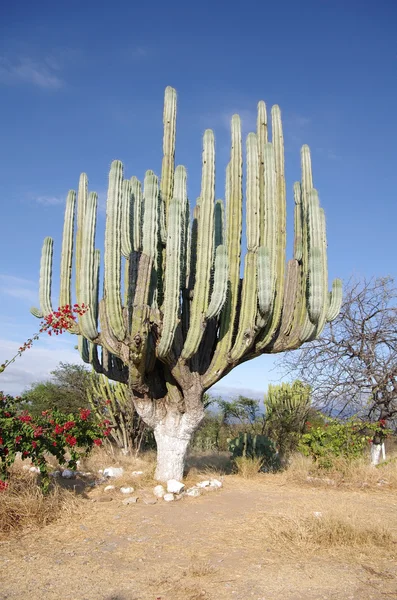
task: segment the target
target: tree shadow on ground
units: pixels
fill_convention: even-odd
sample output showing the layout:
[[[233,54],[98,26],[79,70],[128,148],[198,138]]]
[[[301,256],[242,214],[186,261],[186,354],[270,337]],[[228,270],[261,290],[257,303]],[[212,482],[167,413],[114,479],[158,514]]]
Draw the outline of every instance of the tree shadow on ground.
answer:
[[[191,469],[204,470],[215,470],[225,475],[233,472],[233,463],[228,452],[224,452],[222,453],[211,453],[199,455],[194,455],[188,456],[185,469],[187,474]]]

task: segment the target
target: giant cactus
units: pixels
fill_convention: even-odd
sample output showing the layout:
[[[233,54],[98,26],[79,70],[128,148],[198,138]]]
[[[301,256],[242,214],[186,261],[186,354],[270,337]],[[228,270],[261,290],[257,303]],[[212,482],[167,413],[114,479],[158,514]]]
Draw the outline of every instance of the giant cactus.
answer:
[[[312,180],[310,154],[307,145],[302,148],[302,181],[294,186],[295,210],[295,257],[285,265],[286,231],[286,190],[284,174],[284,149],[280,109],[276,106],[271,110],[272,142],[269,138],[265,103],[259,102],[257,132],[249,134],[247,140],[246,223],[247,250],[244,257],[244,277],[240,278],[241,245],[243,212],[243,155],[240,118],[234,114],[231,127],[231,157],[226,172],[225,204],[215,197],[215,148],[213,131],[204,132],[201,191],[191,221],[184,166],[174,166],[176,130],[176,92],[168,87],[165,92],[163,158],[160,182],[153,171],[147,171],[143,185],[134,177],[126,180],[121,162],[114,160],[110,170],[104,254],[103,298],[99,299],[99,251],[95,250],[96,194],[88,192],[87,175],[81,175],[77,198],[77,230],[74,236],[75,193],[69,192],[65,217],[60,305],[71,298],[70,281],[74,238],[76,301],[90,306],[73,331],[78,334],[81,354],[98,371],[117,381],[128,383],[132,401],[143,420],[154,429],[158,450],[157,479],[182,477],[185,453],[191,436],[203,417],[202,394],[238,364],[264,353],[273,353],[295,348],[319,335],[327,320],[336,318],[341,301],[341,286],[338,280],[328,294],[325,221]],[[37,317],[51,311],[52,240],[46,237],[43,248],[40,276],[40,310],[32,309]]]

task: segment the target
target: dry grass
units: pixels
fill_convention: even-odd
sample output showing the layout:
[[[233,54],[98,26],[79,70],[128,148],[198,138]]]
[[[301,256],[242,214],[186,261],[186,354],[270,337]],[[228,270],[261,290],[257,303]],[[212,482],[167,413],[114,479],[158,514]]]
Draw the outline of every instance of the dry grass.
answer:
[[[258,457],[252,458],[242,456],[235,459],[235,463],[237,470],[238,475],[246,479],[251,479],[256,478],[261,468],[263,462],[263,458]]]
[[[29,475],[22,475],[16,476],[11,477],[7,490],[1,493],[0,504],[0,538],[7,537],[18,531],[44,526],[58,519],[76,512],[79,505],[79,500],[73,492],[54,486],[47,495],[43,495],[42,490],[37,486],[36,478]]]
[[[389,460],[377,467],[373,467],[369,461],[369,457],[365,457],[351,461],[341,458],[334,459],[332,468],[325,470],[318,467],[310,458],[297,454],[292,457],[289,467],[283,472],[278,474],[277,477],[291,483],[306,484],[321,486],[327,486],[331,485],[339,487],[370,489],[397,489],[397,455],[391,456]]]

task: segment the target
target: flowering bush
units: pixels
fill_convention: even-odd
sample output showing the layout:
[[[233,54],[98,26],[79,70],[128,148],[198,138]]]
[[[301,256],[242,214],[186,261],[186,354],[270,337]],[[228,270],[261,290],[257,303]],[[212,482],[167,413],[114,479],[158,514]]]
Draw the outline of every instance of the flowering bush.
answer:
[[[103,438],[109,435],[110,431],[108,421],[96,424],[89,419],[90,411],[82,408],[79,415],[66,415],[56,410],[43,412],[41,417],[33,419],[29,413],[18,410],[18,400],[8,395],[0,395],[0,491],[6,490],[10,467],[14,463],[17,453],[21,453],[22,458],[31,460],[32,464],[40,469],[42,485],[44,489],[48,488],[49,480],[46,456],[51,455],[55,457],[59,463],[73,469],[77,468],[77,460],[83,456],[88,454],[94,445],[101,445]]]
[[[383,422],[373,423],[367,423],[353,419],[346,421],[340,421],[336,419],[326,419],[323,425],[314,426],[309,422],[306,423],[306,433],[303,434],[300,440],[299,449],[304,455],[310,456],[324,468],[328,468],[332,467],[332,459],[336,457],[343,457],[349,459],[353,459],[362,456],[364,449],[368,443],[372,443],[372,439],[380,434],[384,437],[391,431],[385,429]]]

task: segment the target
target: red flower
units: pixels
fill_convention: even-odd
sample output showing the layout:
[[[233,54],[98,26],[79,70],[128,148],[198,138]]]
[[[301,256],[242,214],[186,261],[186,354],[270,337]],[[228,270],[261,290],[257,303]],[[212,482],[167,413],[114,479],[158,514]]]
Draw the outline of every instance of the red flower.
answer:
[[[57,435],[60,434],[62,434],[64,430],[64,427],[57,424],[55,427],[54,433]]]
[[[7,456],[9,453],[8,447],[4,447],[3,450],[4,455]]]
[[[43,433],[43,427],[40,426],[35,429],[34,434],[33,434],[35,438],[40,437]]]
[[[63,427],[64,427],[64,431],[67,431],[71,429],[75,426],[75,422],[73,421],[69,421],[65,423]]]
[[[32,447],[35,449],[37,446],[37,442],[36,441],[32,441]]]
[[[107,430],[106,428],[103,432],[103,435],[107,437],[108,436],[110,435],[111,430],[109,427]]]
[[[22,422],[30,422],[32,421],[32,417],[29,415],[23,415],[17,418]]]
[[[80,418],[83,420],[87,420],[91,412],[89,409],[80,409]]]
[[[15,444],[19,444],[22,439],[22,436],[16,436],[15,440]]]
[[[0,437],[0,445],[3,445],[3,439],[4,438]]]
[[[28,451],[24,451],[22,454],[23,457],[26,457],[30,454],[29,453]]]
[[[105,403],[107,405],[111,404],[111,400],[109,399],[107,399]]]
[[[0,491],[4,491],[6,490],[8,486],[8,482],[7,482],[0,480]]]
[[[53,444],[52,444],[55,448],[57,446],[57,442],[53,442]]]
[[[66,443],[70,446],[75,446],[77,443],[77,439],[73,436],[67,435],[65,439],[66,439]]]
[[[102,440],[100,439],[94,439],[93,442],[96,446],[101,446],[102,444]]]

